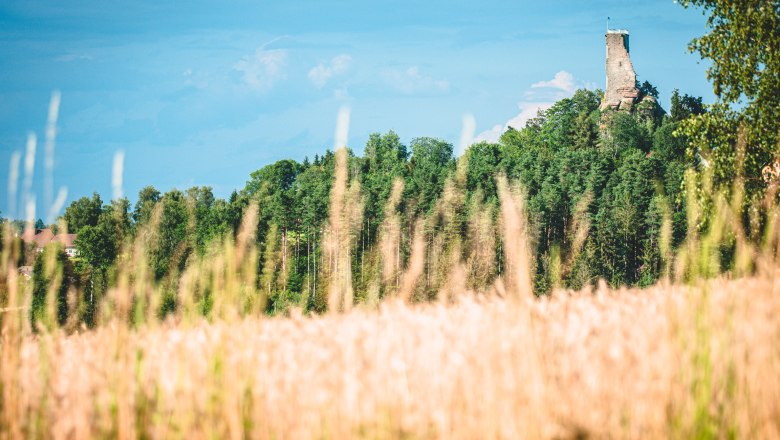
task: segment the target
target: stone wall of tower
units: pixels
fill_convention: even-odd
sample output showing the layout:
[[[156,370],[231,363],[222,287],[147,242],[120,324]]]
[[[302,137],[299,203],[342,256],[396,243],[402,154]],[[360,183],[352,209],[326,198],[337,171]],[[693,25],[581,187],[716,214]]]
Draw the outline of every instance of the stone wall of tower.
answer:
[[[629,36],[627,31],[609,31],[606,35],[606,86],[602,109],[608,108],[628,110],[632,109],[639,95],[639,91],[636,87],[636,75],[629,54]]]

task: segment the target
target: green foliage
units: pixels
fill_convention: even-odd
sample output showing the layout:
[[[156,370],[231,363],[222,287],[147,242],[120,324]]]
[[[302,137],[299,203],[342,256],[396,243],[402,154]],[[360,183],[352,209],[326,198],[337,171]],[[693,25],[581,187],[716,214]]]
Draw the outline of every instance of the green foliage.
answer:
[[[639,98],[646,97],[651,97],[656,99],[659,97],[659,93],[656,87],[652,85],[649,81],[645,81],[640,84],[637,80],[637,87],[639,91]]]
[[[764,189],[760,181],[761,169],[777,157],[780,138],[780,60],[780,1],[709,0],[681,0],[683,7],[699,7],[708,18],[708,33],[692,41],[689,48],[711,62],[706,74],[712,83],[718,102],[709,112],[688,119],[684,125],[684,133],[691,138],[690,153],[701,158],[712,166],[717,185],[728,184],[736,177],[735,161],[738,154],[737,127],[741,133],[744,156],[744,175],[748,184],[746,190],[749,195]]]
[[[207,245],[216,238],[222,237],[227,231],[229,227],[229,221],[225,218],[228,214],[228,204],[223,200],[217,200],[214,196],[211,187],[193,187],[185,191],[191,214],[194,218],[195,229],[194,234],[194,247],[202,256],[207,249]]]
[[[679,90],[675,89],[672,94],[670,112],[671,120],[675,122],[679,122],[692,116],[704,114],[705,112],[705,108],[701,97],[694,97],[687,95],[680,96]]]
[[[607,122],[608,128],[602,137],[602,151],[608,154],[616,155],[622,152],[630,152],[636,149],[647,152],[651,144],[650,137],[646,126],[644,126],[633,116],[625,112],[617,112],[608,115]]]
[[[500,145],[481,142],[471,146],[466,152],[466,162],[468,165],[466,177],[466,188],[469,193],[478,192],[489,201],[496,201],[498,197],[497,192],[495,177],[500,169],[501,159],[501,150]]]
[[[112,201],[109,205],[101,207],[101,211],[97,221],[94,225],[89,224],[82,227],[79,232],[75,243],[82,259],[94,268],[100,270],[105,270],[113,264],[120,250],[124,240],[131,232],[131,222],[129,214],[129,201],[124,198]]]
[[[33,286],[29,317],[32,330],[37,331],[39,325],[50,328],[56,325],[61,326],[65,324],[70,312],[68,308],[68,289],[73,281],[73,268],[60,246],[52,245],[46,247],[36,260],[33,266],[32,276]],[[48,301],[53,302],[53,307],[49,307]],[[55,298],[47,298],[52,293]]]
[[[133,221],[138,225],[144,225],[148,223],[151,218],[154,207],[159,200],[161,195],[159,191],[152,186],[145,186],[139,193],[138,198],[133,213]]]
[[[441,140],[427,137],[412,139],[411,146],[411,156],[405,177],[406,182],[406,199],[416,199],[416,213],[426,213],[430,211],[436,201],[441,195],[445,180],[454,169],[453,148],[451,144]]]
[[[44,258],[37,258],[33,266],[32,278],[33,284],[33,288],[32,299],[30,307],[30,323],[33,330],[36,330],[38,322],[42,321],[45,317],[46,307],[46,296],[48,285],[48,281],[45,273],[44,272]]]
[[[633,113],[607,111],[602,114],[598,111],[599,93],[581,90],[570,99],[560,101],[521,130],[507,132],[501,139],[502,164],[508,175],[520,180],[528,193],[528,212],[537,259],[536,288],[542,293],[559,281],[563,286],[578,287],[602,277],[613,284],[653,283],[661,274],[658,245],[661,229],[657,209],[651,202],[657,194],[671,201],[677,234],[684,232],[684,213],[681,189],[683,171],[686,167],[685,139],[672,136],[677,126],[652,99],[643,101]],[[586,193],[590,198],[586,207],[588,234],[584,244],[575,243],[576,229],[585,223],[576,221],[576,206]],[[576,254],[576,245],[581,246],[581,255]],[[563,278],[555,281],[559,273]]]
[[[149,251],[149,260],[155,279],[161,279],[167,274],[173,272],[177,273],[182,270],[193,247],[190,226],[190,212],[186,197],[180,190],[171,190],[163,195],[159,201],[159,222],[155,229],[156,235],[152,241]]]
[[[82,229],[87,226],[96,226],[103,209],[103,203],[100,197],[97,193],[93,193],[92,198],[83,197],[70,204],[66,209],[63,217],[68,227],[69,232],[74,233],[80,233]]]
[[[82,229],[76,241],[76,245],[79,250],[81,258],[95,268],[104,269],[113,262],[117,251],[113,238],[112,231],[107,223],[104,222],[96,226],[87,226]]]

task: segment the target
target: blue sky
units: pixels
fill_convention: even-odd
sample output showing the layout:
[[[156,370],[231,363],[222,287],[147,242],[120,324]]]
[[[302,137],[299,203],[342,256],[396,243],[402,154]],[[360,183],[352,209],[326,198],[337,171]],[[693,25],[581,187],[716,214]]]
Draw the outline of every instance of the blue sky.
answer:
[[[665,108],[674,87],[712,103],[714,98],[698,56],[687,52],[687,42],[705,32],[705,20],[700,11],[684,9],[671,0],[423,1],[215,1],[193,0],[187,2],[90,0],[57,1],[3,0],[0,4],[0,165],[0,211],[7,216],[15,206],[16,217],[22,216],[27,137],[33,131],[38,137],[30,194],[36,194],[37,217],[46,218],[45,197],[45,137],[48,108],[53,90],[61,91],[53,171],[54,195],[66,189],[65,203],[97,190],[106,201],[112,197],[112,166],[116,152],[124,152],[122,191],[132,200],[147,183],[164,190],[208,184],[221,198],[242,187],[252,171],[279,159],[312,157],[332,146],[338,108],[346,105],[352,108],[348,145],[360,153],[369,133],[393,130],[407,143],[416,136],[439,136],[458,146],[465,114],[473,118],[475,139],[494,139],[507,124],[518,124],[541,108],[581,87],[604,88],[604,35],[607,15],[613,18],[610,26],[630,29],[632,60],[640,80],[649,80],[658,88]],[[15,151],[20,159],[20,177],[15,200],[9,200],[9,170]]]

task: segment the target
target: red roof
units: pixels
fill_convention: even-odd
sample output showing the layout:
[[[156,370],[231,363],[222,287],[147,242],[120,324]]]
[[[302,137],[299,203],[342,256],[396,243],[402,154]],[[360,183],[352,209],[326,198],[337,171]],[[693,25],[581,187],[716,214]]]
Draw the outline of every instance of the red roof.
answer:
[[[48,228],[40,230],[26,229],[20,238],[26,243],[35,243],[37,248],[42,248],[52,242],[57,242],[62,243],[65,248],[74,247],[74,244],[77,234],[58,234],[56,237],[53,232]]]
[[[62,243],[65,248],[73,247],[75,246],[74,242],[77,237],[77,234],[58,234],[51,242],[58,242]]]
[[[20,237],[25,243],[29,243],[35,240],[35,235],[40,231],[38,230],[32,229],[30,228],[26,228]]]
[[[54,236],[53,232],[47,228],[42,230],[26,229],[20,238],[26,243],[35,243],[39,248],[46,247],[44,246],[53,240]]]

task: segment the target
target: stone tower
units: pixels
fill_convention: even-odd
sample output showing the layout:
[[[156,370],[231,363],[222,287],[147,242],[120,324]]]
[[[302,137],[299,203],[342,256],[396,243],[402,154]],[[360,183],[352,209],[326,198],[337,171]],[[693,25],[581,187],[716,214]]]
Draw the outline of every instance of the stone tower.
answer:
[[[629,56],[629,33],[625,30],[608,30],[606,36],[606,85],[604,99],[601,105],[602,110],[608,108],[631,111],[640,94],[636,86],[636,75]]]

